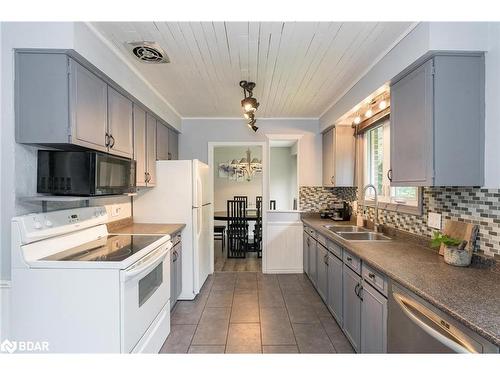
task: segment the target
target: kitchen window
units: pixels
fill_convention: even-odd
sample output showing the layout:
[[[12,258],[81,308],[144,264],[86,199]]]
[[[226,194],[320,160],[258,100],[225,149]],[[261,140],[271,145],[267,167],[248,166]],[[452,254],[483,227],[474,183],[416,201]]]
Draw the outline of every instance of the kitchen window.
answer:
[[[417,214],[421,212],[421,192],[419,188],[415,187],[391,187],[388,177],[388,172],[390,168],[390,120],[386,119],[381,121],[375,126],[364,132],[361,138],[361,143],[363,147],[363,185],[372,184],[377,188],[379,204],[379,208]],[[374,200],[374,194],[373,189],[367,189],[365,199],[369,202]]]

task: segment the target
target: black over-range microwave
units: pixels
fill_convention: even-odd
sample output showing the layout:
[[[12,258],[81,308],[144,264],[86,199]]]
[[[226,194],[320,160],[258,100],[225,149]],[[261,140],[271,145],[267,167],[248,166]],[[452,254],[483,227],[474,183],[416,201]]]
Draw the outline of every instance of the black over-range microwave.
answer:
[[[136,164],[134,160],[102,153],[90,151],[54,151],[38,150],[37,189],[38,193],[46,193],[58,195],[90,196],[109,195],[132,193],[136,191]]]

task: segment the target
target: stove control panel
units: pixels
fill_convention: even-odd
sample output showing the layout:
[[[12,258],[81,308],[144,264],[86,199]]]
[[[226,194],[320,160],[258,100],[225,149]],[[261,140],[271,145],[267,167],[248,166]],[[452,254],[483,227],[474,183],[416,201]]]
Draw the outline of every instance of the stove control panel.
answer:
[[[108,220],[107,212],[105,207],[86,207],[82,208],[30,214],[13,218],[12,221],[19,226],[23,243],[27,243],[46,238],[74,231],[79,230],[106,223]]]

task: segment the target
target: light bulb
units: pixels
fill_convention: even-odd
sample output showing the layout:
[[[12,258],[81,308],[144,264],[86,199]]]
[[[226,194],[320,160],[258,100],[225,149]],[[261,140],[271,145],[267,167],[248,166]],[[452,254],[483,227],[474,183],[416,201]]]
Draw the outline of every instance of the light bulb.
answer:
[[[379,104],[379,109],[383,110],[384,109],[387,107],[387,102],[384,100],[382,100]]]
[[[354,120],[354,124],[356,124],[356,125],[360,123],[361,122],[361,118],[360,116],[356,116]]]
[[[365,114],[366,119],[367,118],[371,117],[373,113],[371,109],[368,109]]]

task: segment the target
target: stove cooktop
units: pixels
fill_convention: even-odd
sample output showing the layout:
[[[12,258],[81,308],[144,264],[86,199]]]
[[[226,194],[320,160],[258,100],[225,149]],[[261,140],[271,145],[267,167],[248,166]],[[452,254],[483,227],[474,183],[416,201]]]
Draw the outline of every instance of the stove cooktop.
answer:
[[[118,262],[122,261],[143,249],[164,236],[109,235],[108,237],[86,243],[76,247],[46,257],[40,260],[55,261],[77,261],[100,262]]]

